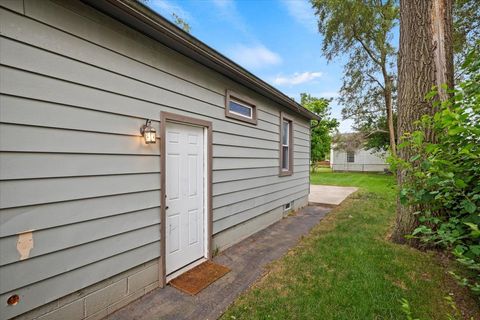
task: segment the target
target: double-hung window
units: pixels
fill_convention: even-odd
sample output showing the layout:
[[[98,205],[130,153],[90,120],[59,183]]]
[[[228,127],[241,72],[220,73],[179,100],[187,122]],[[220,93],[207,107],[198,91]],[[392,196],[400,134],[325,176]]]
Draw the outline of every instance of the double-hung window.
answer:
[[[347,163],[354,163],[355,161],[355,152],[353,151],[347,151]]]
[[[280,176],[291,175],[293,172],[293,121],[282,113],[281,112],[280,121],[280,173],[279,171]]]
[[[232,118],[238,120],[253,124],[257,124],[256,105],[247,98],[240,95],[229,90],[226,90],[226,100],[225,113],[226,117]]]

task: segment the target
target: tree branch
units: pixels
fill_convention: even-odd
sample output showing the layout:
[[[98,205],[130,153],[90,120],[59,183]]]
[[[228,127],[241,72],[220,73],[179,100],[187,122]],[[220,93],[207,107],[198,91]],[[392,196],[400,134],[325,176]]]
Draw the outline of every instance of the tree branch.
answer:
[[[377,65],[382,66],[382,64],[381,62],[366,45],[363,40],[359,37],[354,28],[354,37],[362,46],[369,56]]]
[[[372,135],[376,133],[390,133],[386,130],[379,129],[372,131],[367,134],[366,133],[364,137],[367,138]]]
[[[378,84],[382,89],[383,90],[385,90],[385,88],[383,84],[378,81],[379,80],[375,78],[375,77],[368,73],[365,74],[370,78],[370,79]]]

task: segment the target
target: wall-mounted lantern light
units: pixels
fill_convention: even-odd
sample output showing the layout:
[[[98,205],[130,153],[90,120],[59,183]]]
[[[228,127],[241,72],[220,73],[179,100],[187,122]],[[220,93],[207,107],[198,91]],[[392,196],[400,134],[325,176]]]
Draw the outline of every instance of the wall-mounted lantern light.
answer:
[[[156,131],[151,125],[151,120],[149,119],[147,119],[145,125],[143,125],[140,129],[140,131],[144,138],[146,144],[152,144],[156,143]]]

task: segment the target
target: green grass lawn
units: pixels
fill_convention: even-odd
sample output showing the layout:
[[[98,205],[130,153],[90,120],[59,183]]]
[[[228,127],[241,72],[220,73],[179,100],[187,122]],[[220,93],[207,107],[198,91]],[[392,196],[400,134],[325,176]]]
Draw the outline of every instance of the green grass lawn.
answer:
[[[356,186],[361,189],[351,196],[340,206],[336,208],[283,258],[269,265],[266,275],[244,294],[227,310],[222,319],[392,319],[406,319],[401,307],[400,299],[405,298],[409,301],[414,317],[422,319],[445,319],[453,311],[444,298],[453,292],[454,296],[461,295],[461,309],[471,309],[474,317],[479,317],[478,308],[472,299],[456,286],[434,255],[389,242],[388,233],[395,218],[395,186],[393,177],[382,174],[338,173],[319,172],[313,175],[311,180],[313,184]]]

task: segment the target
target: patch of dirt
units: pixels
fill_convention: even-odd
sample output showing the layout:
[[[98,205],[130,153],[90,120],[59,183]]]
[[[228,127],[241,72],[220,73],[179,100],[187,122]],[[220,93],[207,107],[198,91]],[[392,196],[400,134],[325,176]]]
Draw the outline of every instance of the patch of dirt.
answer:
[[[387,275],[385,275],[384,278],[389,281],[394,285],[399,288],[403,290],[407,290],[407,286],[406,285],[403,281],[398,279],[394,279]]]

